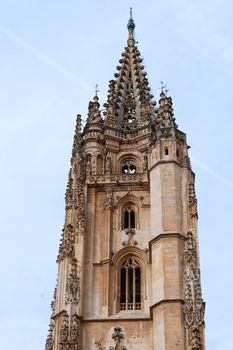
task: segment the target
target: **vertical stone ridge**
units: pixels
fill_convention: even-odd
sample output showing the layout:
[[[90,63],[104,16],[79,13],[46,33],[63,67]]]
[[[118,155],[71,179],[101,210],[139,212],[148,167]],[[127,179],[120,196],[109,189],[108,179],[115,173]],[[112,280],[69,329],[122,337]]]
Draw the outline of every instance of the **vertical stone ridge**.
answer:
[[[66,311],[63,315],[62,324],[60,329],[59,338],[59,350],[79,350],[80,348],[80,322],[79,318],[77,314],[74,314],[70,319],[67,312]]]
[[[55,290],[53,300],[51,304],[52,312],[47,339],[46,338],[45,350],[52,350],[56,349],[63,350],[79,350],[79,343],[80,323],[78,314],[80,297],[81,293],[81,278],[79,268],[79,258],[82,258],[76,250],[76,245],[79,234],[84,234],[85,226],[85,197],[82,164],[82,149],[81,115],[77,115],[71,162],[71,167],[69,171],[68,180],[65,196],[65,222],[61,237],[57,260],[58,264],[58,270],[63,271],[62,275],[59,275],[58,284]],[[56,296],[58,292],[58,300]]]
[[[187,234],[185,241],[184,260],[185,265],[184,270],[184,304],[183,308],[184,316],[184,323],[186,331],[187,345],[191,350],[203,350],[204,348],[203,329],[205,325],[204,319],[205,307],[202,297],[200,277],[200,271],[197,251],[197,247],[196,240],[192,232],[190,230]]]

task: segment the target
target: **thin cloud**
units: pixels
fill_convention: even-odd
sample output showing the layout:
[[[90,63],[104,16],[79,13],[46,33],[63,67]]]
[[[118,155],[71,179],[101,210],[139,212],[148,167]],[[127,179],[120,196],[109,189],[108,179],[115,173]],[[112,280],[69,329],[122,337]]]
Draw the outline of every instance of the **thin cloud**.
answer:
[[[192,162],[198,166],[202,169],[206,171],[206,172],[214,177],[232,189],[233,189],[233,182],[230,181],[217,172],[210,168],[206,165],[197,159],[192,156],[191,157]]]
[[[87,84],[65,68],[63,66],[47,56],[34,47],[24,40],[8,29],[2,25],[0,25],[0,32],[13,42],[24,48],[26,50],[35,56],[55,70],[64,75],[64,76],[72,81],[84,89],[89,92],[93,92],[93,89]]]

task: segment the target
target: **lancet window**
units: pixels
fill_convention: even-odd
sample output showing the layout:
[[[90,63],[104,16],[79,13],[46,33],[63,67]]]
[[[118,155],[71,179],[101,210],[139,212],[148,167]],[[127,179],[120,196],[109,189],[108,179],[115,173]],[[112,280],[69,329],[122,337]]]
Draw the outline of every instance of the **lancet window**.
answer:
[[[130,257],[126,260],[125,260],[121,266],[120,275],[120,306],[121,310],[141,310],[141,270],[140,265],[137,260],[136,261],[134,257]]]
[[[123,218],[123,229],[131,228],[135,228],[136,224],[136,217],[134,208],[131,206],[129,206],[124,209]]]

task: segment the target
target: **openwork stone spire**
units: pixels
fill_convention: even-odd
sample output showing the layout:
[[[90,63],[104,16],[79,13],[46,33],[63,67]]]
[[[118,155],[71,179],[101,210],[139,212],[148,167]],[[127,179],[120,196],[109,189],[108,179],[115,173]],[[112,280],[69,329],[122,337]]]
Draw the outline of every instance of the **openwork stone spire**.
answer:
[[[154,113],[154,108],[155,102],[153,102],[153,95],[151,95],[147,74],[142,63],[142,58],[135,41],[134,34],[135,24],[132,18],[132,12],[127,26],[128,30],[128,37],[127,44],[117,67],[117,73],[115,73],[115,80],[111,80],[109,86],[109,92],[106,105],[105,103],[106,111],[106,127],[119,128],[126,130],[133,130],[138,127],[142,127],[149,124]]]

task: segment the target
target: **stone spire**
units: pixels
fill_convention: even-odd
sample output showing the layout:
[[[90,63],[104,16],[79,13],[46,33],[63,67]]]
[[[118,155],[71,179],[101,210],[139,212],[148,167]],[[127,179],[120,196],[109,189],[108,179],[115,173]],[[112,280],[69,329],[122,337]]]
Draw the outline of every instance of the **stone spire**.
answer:
[[[167,93],[162,89],[160,96],[159,104],[159,108],[157,114],[156,122],[155,123],[155,127],[159,129],[162,128],[170,128],[172,127],[177,128],[178,126],[175,121],[175,119],[173,111],[173,107],[172,98],[167,96]]]
[[[101,115],[100,108],[99,99],[96,91],[96,93],[92,101],[89,102],[88,111],[88,115],[85,128],[84,129],[84,133],[86,133],[89,129],[96,130],[102,130],[103,123]]]
[[[151,95],[147,74],[142,63],[142,60],[140,52],[137,47],[134,35],[135,24],[132,15],[132,9],[130,13],[130,18],[127,25],[128,31],[128,37],[127,44],[117,67],[117,73],[115,73],[115,80],[111,80],[109,86],[109,92],[106,105],[105,103],[106,111],[106,127],[119,128],[126,130],[133,130],[138,127],[142,127],[150,123],[152,116],[154,113],[154,108],[155,102],[153,102],[153,95]]]

